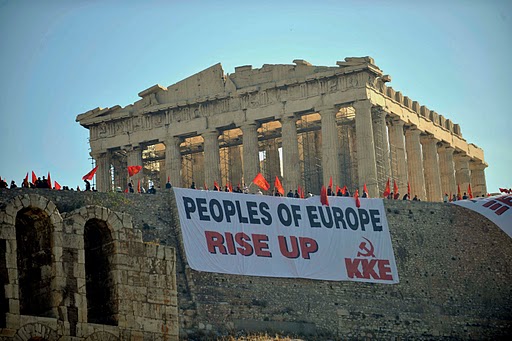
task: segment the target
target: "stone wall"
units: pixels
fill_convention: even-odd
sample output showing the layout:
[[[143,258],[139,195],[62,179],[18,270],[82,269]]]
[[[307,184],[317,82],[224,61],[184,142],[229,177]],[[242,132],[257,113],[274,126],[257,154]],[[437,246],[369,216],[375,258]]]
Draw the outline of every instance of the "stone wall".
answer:
[[[68,212],[85,205],[100,205],[118,212],[129,212],[133,217],[134,227],[141,230],[145,241],[153,241],[176,248],[176,270],[180,336],[184,339],[203,339],[209,335],[213,336],[243,330],[255,332],[260,331],[314,335],[319,339],[382,339],[401,338],[424,339],[504,339],[512,334],[512,295],[510,270],[512,266],[512,240],[494,224],[476,213],[455,205],[423,202],[384,201],[401,283],[395,285],[241,276],[198,272],[186,267],[176,208],[172,191],[150,195],[115,193],[82,193],[57,191],[31,190],[42,193],[53,201],[61,212]],[[5,190],[0,193],[0,206],[18,194]]]
[[[0,281],[3,289],[0,325],[0,340],[34,340],[178,340],[178,324],[176,278],[176,258],[174,248],[154,243],[143,243],[141,230],[133,228],[131,215],[115,210],[124,207],[129,200],[111,195],[96,196],[92,193],[79,193],[44,190],[0,190]]]

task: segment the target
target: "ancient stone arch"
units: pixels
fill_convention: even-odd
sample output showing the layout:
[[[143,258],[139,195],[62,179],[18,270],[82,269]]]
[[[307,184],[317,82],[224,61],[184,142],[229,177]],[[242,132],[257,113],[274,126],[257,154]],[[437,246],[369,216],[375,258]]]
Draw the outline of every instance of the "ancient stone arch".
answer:
[[[118,234],[123,227],[127,227],[132,228],[131,221],[123,221],[119,214],[104,207],[92,205],[88,205],[69,213],[65,217],[75,226],[75,233],[83,235],[86,222],[91,219],[97,219],[105,222],[112,235],[113,239],[118,240]]]
[[[86,206],[67,215],[65,221],[66,229],[70,224],[75,232],[82,236],[80,254],[81,258],[85,260],[83,272],[85,276],[84,280],[86,284],[85,289],[81,294],[85,296],[87,304],[87,316],[79,316],[79,320],[91,323],[114,325],[118,323],[117,285],[119,281],[116,275],[117,264],[115,255],[117,247],[118,233],[123,225],[123,221],[118,214],[106,208],[97,206]]]
[[[57,287],[57,278],[62,276],[59,256],[62,251],[62,244],[61,239],[56,237],[62,230],[62,218],[54,203],[46,198],[36,194],[29,194],[16,197],[6,204],[5,209],[0,213],[1,233],[0,237],[5,245],[5,253],[6,267],[17,270],[8,272],[3,280],[6,292],[15,292],[19,294],[4,298],[10,313],[34,316],[55,316],[61,295]],[[8,304],[10,300],[17,301],[16,304]]]
[[[58,336],[56,331],[46,325],[39,323],[31,323],[23,326],[18,330],[14,338],[15,341],[58,341]]]
[[[116,336],[110,333],[103,331],[99,331],[93,333],[86,338],[85,341],[116,341],[120,340],[119,337]]]

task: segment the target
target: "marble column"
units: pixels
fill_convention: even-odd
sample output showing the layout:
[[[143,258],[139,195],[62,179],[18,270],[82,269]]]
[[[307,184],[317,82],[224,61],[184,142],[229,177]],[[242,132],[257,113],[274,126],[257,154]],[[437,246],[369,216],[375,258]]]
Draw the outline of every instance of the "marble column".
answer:
[[[265,142],[266,160],[265,159],[266,168],[266,173],[265,175],[271,186],[273,189],[273,185],[276,175],[281,179],[282,177],[280,169],[280,160],[279,155],[278,146],[275,139],[272,139]]]
[[[196,184],[196,188],[201,189],[199,188],[204,188],[205,180],[205,154],[200,152],[191,154],[191,178]],[[208,186],[211,190],[213,188],[213,184]],[[220,175],[220,168],[219,173]]]
[[[443,194],[441,191],[441,183],[439,165],[437,151],[437,143],[440,141],[432,136],[420,136],[420,141],[422,145],[423,157],[423,163],[427,200],[433,202],[439,202],[443,200]]]
[[[455,154],[454,153],[455,169],[455,176],[457,185],[461,187],[460,188],[462,195],[468,192],[468,186],[471,180],[470,173],[469,165],[470,157],[465,154],[459,153]]]
[[[243,137],[243,171],[245,184],[248,186],[260,171],[259,158],[259,154],[258,139],[257,130],[258,126],[256,122],[248,122],[241,126]],[[259,188],[256,186],[251,186],[251,192],[256,192]]]
[[[389,139],[391,159],[391,170],[392,178],[397,181],[397,185],[402,196],[407,192],[408,174],[407,169],[406,152],[404,138],[404,123],[401,119],[395,118],[390,121],[389,130]]]
[[[283,173],[283,186],[286,192],[297,189],[300,182],[300,167],[299,152],[297,136],[297,129],[296,124],[297,118],[293,116],[285,116],[281,118],[282,127]]]
[[[350,153],[350,178],[351,182],[346,184],[353,193],[358,186],[359,182],[358,160],[357,151],[357,134],[355,128],[355,119],[353,123],[349,125],[348,133]]]
[[[484,197],[487,193],[485,174],[484,171],[487,165],[475,160],[470,163],[471,176],[472,192],[475,197],[484,195]]]
[[[227,186],[227,184],[230,180],[231,179],[230,174],[231,167],[230,162],[230,151],[228,147],[224,147],[219,149],[220,163],[220,168],[221,178],[219,182],[218,180],[219,185],[224,189],[224,186]]]
[[[204,141],[204,167],[205,181],[209,189],[214,187],[214,181],[220,184],[221,179],[220,164],[219,143],[218,138],[219,134],[217,130],[211,130],[213,131],[208,131],[202,134]],[[198,186],[200,187],[201,185],[196,183],[196,187]]]
[[[386,112],[379,108],[373,108],[372,113],[373,136],[374,138],[377,173],[377,177],[380,191],[381,193],[385,187],[388,178],[391,178],[390,161],[386,120]]]
[[[112,191],[112,181],[110,169],[110,153],[108,152],[94,153],[92,155],[95,160],[98,167],[96,174],[96,189],[100,192],[108,192]]]
[[[372,106],[371,102],[367,100],[353,103],[353,106],[355,110],[355,118],[357,150],[359,189],[362,190],[364,184],[366,183],[370,197],[380,197],[377,174],[374,137],[373,134],[373,127],[371,110]]]
[[[322,169],[322,139],[320,138],[322,135],[321,130],[315,131],[307,131],[302,133],[298,136],[299,150],[299,154],[301,162],[301,180],[300,185],[305,189],[314,193],[319,192],[323,181],[321,169]]]
[[[237,146],[233,146],[229,148],[230,165],[231,167],[230,176],[230,180],[234,189],[239,183],[242,187],[243,180],[243,176],[242,159],[240,147],[238,144]]]
[[[139,145],[134,146],[132,145],[127,151],[127,162],[128,166],[136,166],[138,165],[143,167],[142,153],[142,149]],[[131,177],[128,177],[128,181],[131,181],[134,187],[135,192],[137,190],[137,186],[139,179],[141,182],[141,186],[143,186],[144,170],[143,168],[140,172]]]
[[[457,187],[456,183],[455,176],[454,162],[453,157],[455,149],[448,145],[444,145],[438,148],[439,165],[440,171],[441,183],[442,195],[447,194],[450,196],[457,193]]]
[[[319,111],[321,118],[322,148],[322,158],[323,180],[323,185],[328,186],[331,176],[334,184],[339,184],[341,179],[340,172],[340,165],[339,154],[340,146],[336,121],[336,116],[337,110],[334,108],[326,108]],[[309,156],[313,158],[313,155]]]
[[[165,143],[165,166],[166,178],[165,180],[166,182],[168,177],[173,187],[182,187],[181,174],[182,161],[181,158],[180,145],[182,142],[182,138],[176,136],[174,137],[169,137]]]
[[[415,195],[421,200],[426,200],[425,181],[424,176],[420,138],[420,130],[413,128],[407,128],[405,132],[405,142],[407,155],[408,175],[409,182],[411,189],[411,199],[413,199]]]
[[[352,179],[352,161],[350,149],[351,145],[350,140],[349,130],[350,128],[348,124],[343,124],[338,128],[340,140],[340,177],[341,177],[339,185],[342,187],[345,185],[349,186],[351,191]]]

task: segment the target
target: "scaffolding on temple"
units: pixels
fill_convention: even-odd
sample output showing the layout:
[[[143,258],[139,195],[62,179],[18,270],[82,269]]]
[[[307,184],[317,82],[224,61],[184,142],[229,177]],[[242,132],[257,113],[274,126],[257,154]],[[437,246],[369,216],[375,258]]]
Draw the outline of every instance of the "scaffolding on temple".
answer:
[[[338,129],[338,136],[340,143],[340,151],[339,155],[340,165],[340,187],[346,186],[352,193],[359,186],[358,182],[357,165],[357,153],[355,140],[356,136],[355,125],[355,111],[350,107],[343,107],[337,114],[336,118]]]
[[[281,163],[280,152],[279,152],[281,143],[280,132],[281,127],[280,122],[276,121],[263,122],[258,130],[259,140],[259,148],[260,170],[271,186],[271,190],[274,191],[274,180],[277,175],[282,181]]]
[[[149,189],[151,185],[158,187],[163,186],[165,183],[162,177],[162,172],[165,179],[165,173],[164,168],[162,163],[165,159],[165,148],[164,144],[160,143],[155,144],[147,145],[142,154],[144,176],[143,181],[143,185],[145,189]]]
[[[242,162],[241,156],[242,150],[241,146],[242,142],[241,138],[242,134],[241,129],[237,128],[231,129],[224,130],[220,136],[219,141],[220,166],[221,174],[221,178],[219,184],[221,186],[226,186],[230,184],[235,187],[242,182],[242,170],[241,166]]]
[[[301,171],[301,187],[307,191],[319,195],[322,184],[323,172],[321,154],[321,119],[319,113],[314,113],[315,114],[302,115],[297,122],[297,134],[299,150],[299,155]]]

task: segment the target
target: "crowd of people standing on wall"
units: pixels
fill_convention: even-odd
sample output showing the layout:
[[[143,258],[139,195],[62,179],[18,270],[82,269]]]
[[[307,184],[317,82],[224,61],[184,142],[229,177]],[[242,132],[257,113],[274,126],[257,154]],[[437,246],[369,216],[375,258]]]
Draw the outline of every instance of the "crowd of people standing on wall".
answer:
[[[45,176],[39,177],[34,181],[29,182],[27,177],[23,179],[19,187],[13,179],[9,185],[4,179],[0,178],[0,189],[15,189],[19,188],[38,189],[48,189],[70,191],[74,191],[74,189],[67,186],[60,186],[56,181],[54,186],[52,187],[49,180]],[[85,180],[85,191],[96,191],[94,187],[90,185],[89,181]],[[75,191],[83,191],[78,185]]]
[[[28,176],[21,181],[21,188],[31,188],[52,189],[50,182],[45,176],[39,177],[33,182],[28,182]],[[302,198],[315,196],[309,191],[306,196],[300,189],[293,191],[291,188],[286,195],[279,193],[281,192],[275,186],[274,189],[269,191],[267,195],[274,196],[285,196],[291,198]],[[223,189],[215,182],[212,191],[219,191],[250,194],[249,188],[245,185],[241,186],[238,184],[234,189],[230,184],[226,184]],[[327,196],[335,196],[352,197],[351,193],[346,185],[342,188],[336,186],[336,190],[332,190],[332,186],[328,186],[327,191]],[[140,193],[156,194],[156,190],[152,183],[150,182],[148,191],[142,187],[139,189],[135,189],[133,183],[130,181],[125,192],[133,193],[136,191]],[[444,203],[470,199],[473,197],[465,192],[463,195],[459,194],[448,195],[446,192],[443,196]],[[416,194],[411,200],[409,192],[402,197],[398,191],[396,193],[390,192],[385,198],[392,200],[404,200],[421,201]],[[10,184],[0,177],[0,189],[15,189],[19,187],[13,179]],[[86,178],[84,181],[85,188],[81,190],[79,186],[76,187],[76,191],[97,191]],[[74,189],[67,186],[60,186],[56,181],[53,190],[64,190],[73,191]],[[194,181],[189,188],[194,189],[209,190],[205,187],[197,188]],[[173,188],[169,180],[165,185],[165,189]],[[367,192],[363,190],[361,198],[368,198]],[[508,190],[499,188],[501,192],[512,193],[512,189]],[[264,194],[259,187],[255,194],[263,195]]]

